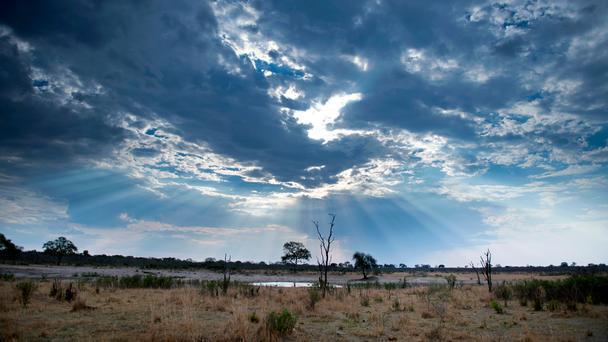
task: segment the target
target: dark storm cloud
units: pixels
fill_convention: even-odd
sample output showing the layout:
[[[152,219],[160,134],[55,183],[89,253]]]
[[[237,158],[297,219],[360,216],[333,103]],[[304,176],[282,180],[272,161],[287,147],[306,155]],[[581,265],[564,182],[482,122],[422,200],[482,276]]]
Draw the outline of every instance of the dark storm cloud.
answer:
[[[239,160],[256,162],[279,180],[289,181],[298,178],[307,166],[332,163],[332,170],[342,170],[353,165],[351,160],[360,160],[370,154],[358,149],[356,158],[345,151],[329,149],[308,138],[304,127],[280,114],[276,105],[267,95],[268,83],[258,71],[252,68],[249,61],[239,58],[217,39],[215,16],[207,4],[178,3],[170,5],[162,2],[134,5],[111,2],[82,2],[74,4],[25,2],[5,3],[0,20],[14,30],[15,35],[34,44],[34,60],[37,65],[52,69],[62,64],[84,80],[100,84],[105,92],[95,100],[93,113],[82,115],[76,109],[66,110],[67,115],[52,115],[58,104],[47,102],[19,101],[4,107],[6,127],[14,130],[14,136],[19,136],[22,146],[12,146],[20,153],[27,143],[47,145],[64,126],[63,142],[77,153],[79,139],[109,141],[120,138],[120,129],[110,129],[103,124],[111,113],[121,110],[144,116],[153,113],[165,118],[180,130],[180,135],[189,140],[206,142],[217,152]],[[55,118],[45,126],[31,125],[23,132],[27,112],[42,113],[45,105],[49,107],[46,115]],[[241,75],[230,74],[225,65],[219,65],[219,58],[242,71]],[[32,80],[23,72],[22,82],[30,93]],[[90,95],[75,93],[71,96],[77,101]],[[304,108],[306,104],[292,102],[290,108]],[[83,129],[77,127],[81,123],[91,123]],[[15,87],[5,91],[17,91]]]
[[[439,109],[461,110],[478,117],[508,107],[540,91],[549,75],[557,81],[575,78],[583,85],[576,91],[555,99],[545,93],[541,103],[550,109],[560,108],[573,113],[606,120],[606,75],[605,40],[590,48],[595,52],[571,58],[566,56],[567,44],[575,37],[583,37],[597,27],[606,13],[606,4],[589,2],[573,5],[574,17],[544,10],[529,16],[521,14],[534,3],[500,7],[475,1],[417,3],[394,1],[306,1],[261,1],[252,3],[261,17],[240,28],[247,32],[258,32],[287,49],[301,50],[297,62],[303,64],[312,77],[304,81],[302,72],[278,63],[282,51],[270,51],[273,61],[251,60],[236,53],[219,38],[218,21],[209,3],[179,2],[140,2],[132,3],[101,1],[51,2],[4,1],[0,10],[0,22],[13,30],[15,36],[32,44],[33,51],[21,54],[5,36],[2,47],[3,155],[29,155],[36,160],[103,156],[113,146],[129,137],[112,123],[117,112],[127,112],[146,118],[162,117],[172,124],[186,140],[207,143],[214,151],[244,162],[253,162],[281,181],[300,181],[309,186],[331,181],[334,174],[388,153],[369,137],[357,135],[328,144],[309,139],[305,126],[278,110],[280,106],[302,111],[314,101],[325,100],[335,93],[361,92],[363,99],[348,104],[334,128],[403,128],[416,133],[430,132],[461,140],[476,141],[476,127],[471,118],[441,115]],[[96,93],[85,89],[71,92],[67,103],[46,97],[44,91],[61,75],[63,66],[75,74],[86,85],[100,84],[104,92]],[[456,68],[418,71],[406,70],[402,56],[409,48],[425,52],[426,60],[419,61],[424,69],[438,62],[453,59]],[[267,93],[274,85],[296,82],[306,95],[302,99],[270,98]],[[488,72],[499,70],[484,82],[471,82],[465,71],[481,66]],[[365,73],[346,60],[349,55],[365,58],[371,66]],[[309,178],[305,168],[315,165],[327,165],[316,179]],[[48,71],[49,79],[31,79],[32,65]],[[475,22],[470,11],[474,4],[488,13]],[[156,156],[154,149],[136,149],[135,156]],[[504,35],[510,27],[524,32],[513,37]],[[263,76],[263,70],[275,72],[273,82]],[[569,63],[566,67],[549,62],[555,59]],[[441,73],[439,80],[428,77],[434,72]],[[540,66],[547,67],[540,76],[535,74]],[[89,103],[91,109],[78,104]]]
[[[462,139],[475,139],[471,123],[458,118],[448,118],[434,113],[433,108],[457,109],[479,115],[505,108],[530,96],[541,88],[550,76],[555,81],[575,79],[582,83],[581,90],[569,95],[559,94],[560,106],[549,105],[549,109],[562,109],[573,114],[589,114],[606,119],[606,95],[607,73],[605,41],[600,42],[587,56],[566,57],[569,44],[576,38],[581,39],[603,25],[607,13],[606,4],[599,2],[544,4],[537,2],[517,2],[510,4],[475,1],[440,3],[418,3],[396,1],[366,2],[328,1],[312,4],[294,1],[260,1],[255,3],[260,12],[259,29],[271,38],[305,48],[310,58],[308,64],[312,74],[321,74],[334,83],[306,87],[306,93],[316,95],[344,89],[362,92],[364,100],[349,104],[340,123],[345,127],[363,127],[371,123],[400,127],[417,132],[433,132]],[[424,79],[429,74],[413,75],[404,70],[402,55],[410,47],[424,52],[431,58],[420,62],[427,66],[435,60],[453,59],[459,67],[446,72],[441,81]],[[463,72],[481,65],[488,71],[498,70],[501,74],[490,76],[488,81],[480,83],[471,82]],[[368,58],[371,68],[366,73],[360,72],[337,57],[346,54]],[[471,11],[475,7],[483,9],[487,15],[473,22]],[[520,29],[522,34],[508,35],[508,30]]]
[[[119,142],[124,136],[122,130],[107,124],[102,114],[94,110],[84,109],[69,103],[63,104],[42,98],[35,93],[33,83],[29,76],[30,71],[26,60],[19,52],[17,46],[9,41],[7,37],[1,37],[0,42],[0,110],[0,154],[5,158],[18,160],[19,166],[44,166],[49,163],[59,166],[68,161],[73,161],[80,156],[96,157],[104,155],[113,143]]]

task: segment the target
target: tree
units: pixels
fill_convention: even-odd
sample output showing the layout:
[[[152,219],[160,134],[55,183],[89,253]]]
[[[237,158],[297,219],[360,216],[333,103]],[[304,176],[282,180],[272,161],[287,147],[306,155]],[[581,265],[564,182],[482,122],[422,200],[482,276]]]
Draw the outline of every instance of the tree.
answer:
[[[477,284],[480,285],[481,285],[480,274],[479,276],[479,271],[475,266],[475,265],[471,260],[470,265],[475,273],[476,273],[477,279]]]
[[[492,292],[492,267],[491,260],[492,256],[490,250],[489,252],[489,248],[480,258],[481,272],[484,277],[488,286],[489,292]]]
[[[317,262],[319,269],[319,284],[322,290],[323,299],[325,298],[328,285],[327,277],[330,263],[331,263],[331,254],[330,256],[331,245],[335,238],[333,235],[333,230],[335,223],[336,214],[328,214],[331,218],[329,225],[329,231],[327,237],[322,234],[320,230],[318,221],[312,221],[315,226],[319,241],[320,245],[321,257],[320,261],[317,257]]]
[[[64,256],[71,255],[75,254],[78,249],[72,242],[64,237],[60,237],[55,240],[46,242],[43,246],[44,252],[46,254],[52,255],[57,257],[57,265],[60,265],[61,260]]]
[[[6,238],[4,235],[0,233],[0,258],[5,259],[9,259],[14,261],[19,254],[20,254],[23,248],[15,245],[11,240]]]
[[[355,262],[355,268],[362,270],[363,278],[366,279],[368,278],[367,274],[367,270],[372,270],[377,266],[377,262],[375,258],[369,254],[366,254],[362,252],[357,252],[353,254],[353,259]]]
[[[283,246],[284,255],[281,258],[283,262],[293,263],[295,273],[297,270],[297,265],[299,260],[308,260],[311,258],[311,254],[309,250],[305,248],[305,247],[302,243],[294,241],[289,241],[291,242],[286,242]]]

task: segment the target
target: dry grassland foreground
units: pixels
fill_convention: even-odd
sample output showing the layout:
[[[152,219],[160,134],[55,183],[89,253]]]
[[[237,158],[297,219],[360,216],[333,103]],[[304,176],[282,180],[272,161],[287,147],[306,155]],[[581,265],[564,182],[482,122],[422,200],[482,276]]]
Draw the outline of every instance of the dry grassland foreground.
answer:
[[[0,328],[2,341],[33,341],[42,340],[81,341],[261,341],[276,340],[301,341],[377,340],[404,341],[446,340],[459,341],[608,341],[608,306],[579,303],[574,308],[558,303],[544,303],[541,311],[535,311],[531,304],[524,306],[517,299],[505,300],[493,298],[485,286],[469,285],[456,286],[452,291],[446,286],[425,286],[402,288],[336,288],[325,298],[321,298],[319,290],[303,288],[258,288],[242,284],[231,285],[225,294],[208,284],[185,285],[168,289],[101,287],[93,282],[73,284],[71,302],[65,299],[69,281],[0,281]],[[29,302],[24,306],[23,290],[32,292]],[[18,284],[33,284],[30,290]]]

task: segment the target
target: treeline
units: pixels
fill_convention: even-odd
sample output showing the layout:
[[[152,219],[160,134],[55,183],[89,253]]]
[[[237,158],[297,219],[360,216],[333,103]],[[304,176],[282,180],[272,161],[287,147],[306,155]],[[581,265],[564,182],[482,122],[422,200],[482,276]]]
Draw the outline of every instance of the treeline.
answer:
[[[244,261],[227,261],[208,258],[204,261],[196,261],[189,259],[184,260],[170,257],[162,258],[125,256],[121,255],[88,255],[88,253],[65,255],[61,260],[61,265],[78,266],[109,267],[134,267],[144,269],[206,269],[220,271],[225,269],[226,265],[233,270],[267,270],[286,271],[290,270],[305,271],[318,271],[318,265],[308,264],[301,264],[295,265],[282,262],[271,263]],[[553,274],[590,274],[602,272],[608,272],[608,266],[603,264],[582,266],[565,265],[557,266],[500,266],[494,267],[494,272],[498,273],[513,272],[535,272]],[[23,251],[17,255],[8,258],[0,254],[0,263],[26,265],[30,264],[57,265],[57,256],[37,251]],[[389,273],[403,271],[459,273],[473,271],[469,268],[465,267],[432,267],[428,265],[417,265],[413,267],[397,266],[389,264],[379,264],[374,268],[373,273]],[[333,263],[328,266],[331,272],[350,272],[355,271],[354,265],[347,263]]]

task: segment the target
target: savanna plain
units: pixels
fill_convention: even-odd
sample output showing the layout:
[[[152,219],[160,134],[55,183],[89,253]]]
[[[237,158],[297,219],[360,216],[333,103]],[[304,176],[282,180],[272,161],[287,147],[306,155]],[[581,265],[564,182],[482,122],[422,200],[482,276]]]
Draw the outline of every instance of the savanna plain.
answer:
[[[606,277],[602,275],[547,277],[537,274],[499,274],[491,293],[485,284],[469,283],[474,275],[463,273],[452,275],[424,275],[448,280],[428,285],[413,285],[407,281],[421,275],[411,272],[391,274],[392,282],[347,283],[340,287],[328,288],[324,297],[322,288],[256,286],[243,282],[215,280],[181,280],[170,277],[153,275],[112,276],[86,275],[69,279],[27,279],[5,274],[0,282],[0,339],[4,341],[56,340],[103,341],[270,341],[274,340],[301,341],[371,340],[406,341],[446,340],[477,341],[608,341],[608,306],[601,302],[605,292]]]

